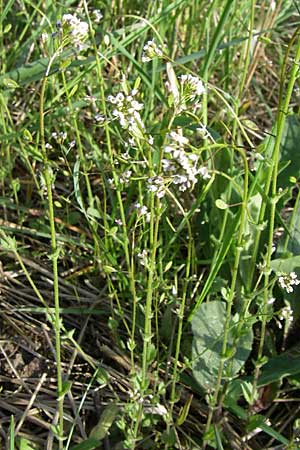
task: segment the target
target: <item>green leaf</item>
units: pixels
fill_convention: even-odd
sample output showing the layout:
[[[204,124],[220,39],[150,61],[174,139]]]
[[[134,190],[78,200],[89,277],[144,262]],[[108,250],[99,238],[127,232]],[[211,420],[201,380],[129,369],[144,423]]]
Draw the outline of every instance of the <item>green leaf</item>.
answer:
[[[119,407],[115,404],[111,404],[105,408],[101,416],[97,425],[92,429],[89,437],[92,438],[102,441],[101,440],[108,434],[109,430],[116,418],[119,411]]]
[[[210,390],[214,388],[219,368],[222,358],[222,349],[226,311],[226,304],[221,301],[210,301],[212,302],[202,304],[197,310],[193,317],[192,322],[193,343],[192,346],[193,374],[197,382],[206,390]],[[237,322],[232,320],[229,328],[228,339],[228,348],[232,348],[236,347],[231,359],[226,361],[224,365],[224,376],[228,377],[232,377],[241,369],[248,357],[252,347],[253,335],[252,330],[248,328],[237,340],[235,337]]]
[[[87,215],[91,217],[99,218],[100,220],[101,216],[99,212],[96,208],[92,207],[88,207],[87,211]]]
[[[70,448],[72,449],[69,450],[92,450],[98,448],[99,448],[99,439],[89,438],[88,439]]]
[[[279,258],[272,260],[270,265],[272,270],[273,270],[277,273],[278,272],[285,273],[289,273],[293,271],[296,271],[297,268],[300,268],[300,255],[296,256],[295,256],[287,258]]]
[[[61,393],[60,391],[59,393],[59,398],[62,398],[70,391],[72,384],[70,381],[67,381],[63,382]]]
[[[20,450],[37,450],[41,447],[38,446],[34,443],[23,437],[20,437],[16,439],[17,441],[17,449]]]
[[[3,34],[7,34],[11,29],[12,28],[12,24],[10,23],[9,23],[4,27]]]
[[[200,294],[197,298],[194,306],[190,314],[189,313],[188,321],[191,321],[195,313],[210,290],[212,285],[215,280],[218,273],[225,259],[230,247],[235,234],[235,231],[238,225],[240,217],[240,210],[233,218],[233,220],[229,223],[220,248],[219,252],[215,261],[211,269],[208,277],[202,289]]]
[[[3,78],[3,85],[8,88],[14,89],[19,87],[19,84],[17,82],[10,78]]]
[[[85,213],[85,210],[82,198],[80,186],[80,159],[78,158],[74,165],[73,174],[74,191],[77,202],[83,212]]]
[[[276,382],[281,381],[285,377],[291,376],[300,373],[300,346],[298,345],[279,355],[275,357],[269,359],[269,361],[262,367],[262,371],[257,383],[258,387],[264,386]]]
[[[228,208],[228,204],[226,203],[221,199],[217,199],[215,202],[217,208],[224,210]]]
[[[244,224],[244,233],[243,231],[244,238],[243,249],[241,254],[241,258],[239,268],[241,276],[245,284],[247,282],[249,270],[249,261],[252,254],[256,235],[257,231],[257,226],[262,200],[262,196],[258,193],[252,196],[248,201],[247,206],[247,213],[248,211],[247,219]]]
[[[300,154],[299,150],[300,134],[300,119],[298,115],[293,114],[286,117],[286,121],[283,134],[281,146],[281,157],[280,164],[282,167],[288,165],[279,173],[277,182],[279,187],[285,188],[290,186],[289,178],[292,176],[299,178],[300,176]]]

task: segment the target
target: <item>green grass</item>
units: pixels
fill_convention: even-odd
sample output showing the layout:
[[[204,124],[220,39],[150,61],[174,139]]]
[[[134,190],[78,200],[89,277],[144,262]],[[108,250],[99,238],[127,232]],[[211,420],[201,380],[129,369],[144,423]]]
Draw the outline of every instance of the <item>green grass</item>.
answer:
[[[299,373],[297,332],[300,324],[299,289],[293,273],[299,276],[299,142],[298,72],[300,57],[299,12],[293,0],[272,2],[251,0],[175,1],[65,2],[0,2],[0,126],[1,158],[0,181],[1,321],[1,446],[13,449],[238,449],[299,448]],[[77,14],[83,35],[72,33],[74,22],[66,23],[63,14]],[[144,47],[153,38],[157,46],[150,55]],[[97,21],[93,10],[100,9],[104,17]]]

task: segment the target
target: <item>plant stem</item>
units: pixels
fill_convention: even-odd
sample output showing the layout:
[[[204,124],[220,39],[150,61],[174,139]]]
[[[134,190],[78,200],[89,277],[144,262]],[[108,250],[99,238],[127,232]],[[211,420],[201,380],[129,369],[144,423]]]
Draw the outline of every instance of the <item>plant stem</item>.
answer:
[[[257,382],[260,371],[260,364],[263,354],[267,320],[267,311],[269,295],[269,287],[270,267],[272,252],[274,229],[275,223],[276,205],[279,199],[277,192],[277,184],[278,168],[280,153],[280,147],[285,123],[294,86],[298,75],[300,58],[300,43],[299,34],[300,28],[297,28],[292,38],[287,50],[285,62],[282,70],[281,79],[279,106],[277,114],[277,131],[272,158],[273,163],[269,173],[268,183],[271,184],[271,199],[269,223],[268,245],[265,263],[264,292],[263,309],[260,338],[257,360],[257,364],[255,370],[252,392],[252,402],[253,402],[256,394]],[[284,101],[282,101],[283,95],[283,87],[285,78],[287,58],[293,44],[297,38],[296,55],[290,74],[290,80],[289,80]]]
[[[241,212],[240,223],[237,241],[235,257],[232,273],[232,277],[230,290],[227,301],[226,316],[224,327],[224,333],[222,345],[222,355],[215,386],[215,391],[211,402],[209,406],[209,411],[205,429],[205,434],[203,444],[203,450],[205,449],[208,443],[206,437],[209,431],[213,417],[214,412],[217,404],[223,376],[225,361],[228,360],[227,353],[228,338],[231,319],[231,314],[235,293],[235,289],[241,253],[243,249],[242,243],[244,230],[244,224],[246,216],[248,193],[248,165],[246,156],[243,150],[237,149],[243,160],[245,173],[244,178],[244,185],[243,200],[241,208]]]
[[[41,150],[43,157],[45,183],[46,181],[47,195],[48,209],[51,237],[52,260],[53,280],[54,302],[55,309],[54,324],[56,360],[57,374],[58,418],[58,429],[59,449],[63,449],[63,428],[64,398],[62,394],[62,378],[61,355],[61,323],[59,297],[58,270],[58,251],[56,238],[55,221],[52,188],[53,179],[52,179],[50,163],[48,159],[45,143],[44,111],[45,91],[50,65],[54,58],[50,60],[48,68],[42,83],[40,95],[39,119],[40,139]]]

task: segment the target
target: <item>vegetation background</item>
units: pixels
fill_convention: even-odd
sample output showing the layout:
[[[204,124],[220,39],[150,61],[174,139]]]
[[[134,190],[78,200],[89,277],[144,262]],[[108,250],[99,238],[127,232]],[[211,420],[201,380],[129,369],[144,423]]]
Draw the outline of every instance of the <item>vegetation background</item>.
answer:
[[[0,447],[10,449],[89,449],[300,449],[299,332],[300,221],[299,217],[300,125],[299,111],[300,7],[296,0],[196,0],[110,1],[0,0],[0,137],[1,147],[0,190],[1,311],[0,340]]]

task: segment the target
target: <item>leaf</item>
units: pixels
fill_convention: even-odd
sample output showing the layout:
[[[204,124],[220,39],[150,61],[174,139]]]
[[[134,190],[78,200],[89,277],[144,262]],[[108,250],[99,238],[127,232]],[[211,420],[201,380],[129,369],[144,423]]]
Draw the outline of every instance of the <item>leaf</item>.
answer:
[[[258,193],[252,196],[248,201],[247,206],[247,210],[248,214],[247,219],[244,223],[244,233],[243,231],[244,238],[243,251],[242,249],[240,264],[239,269],[243,282],[246,283],[248,278],[249,268],[249,261],[253,252],[254,243],[258,227],[257,226],[262,200],[262,196]]]
[[[70,448],[72,449],[69,450],[92,450],[98,448],[99,448],[99,439],[89,438],[88,439]]]
[[[87,215],[91,217],[100,218],[101,218],[100,212],[95,208],[93,207],[88,207],[87,211]]]
[[[37,450],[41,447],[39,447],[34,443],[23,437],[19,437],[21,438],[17,438],[17,449],[20,450]]]
[[[226,304],[221,301],[210,301],[212,302],[202,304],[195,313],[192,320],[192,324],[193,342],[192,346],[193,374],[197,382],[206,390],[214,389],[221,360],[222,347],[226,314]],[[246,333],[242,333],[239,339],[235,339],[234,333],[236,329],[237,322],[232,320],[229,330],[227,343],[230,349],[236,346],[236,350],[231,359],[226,361],[224,367],[224,372],[226,372],[226,377],[232,377],[241,369],[248,357],[252,347],[253,335],[252,330],[248,328]]]
[[[119,407],[115,404],[111,404],[105,408],[102,414],[97,425],[92,429],[89,437],[92,438],[97,439],[101,441],[108,434],[109,430],[113,423],[119,411]]]
[[[257,383],[258,387],[261,387],[282,380],[282,378],[298,374],[300,373],[300,346],[298,345],[277,356],[272,358],[262,367],[262,371]]]
[[[287,258],[278,258],[271,261],[270,265],[272,270],[273,270],[277,273],[281,272],[282,273],[289,273],[298,269],[296,268],[300,268],[300,255],[296,256],[295,256]]]
[[[14,80],[10,78],[3,78],[3,85],[8,88],[14,89],[19,87],[19,84]]]
[[[200,294],[197,298],[194,306],[190,314],[189,313],[188,321],[191,321],[195,313],[210,290],[212,285],[215,280],[218,273],[225,259],[233,240],[235,233],[235,231],[238,225],[240,217],[240,210],[234,217],[227,227],[219,252],[215,261],[211,269],[208,277],[202,289]]]
[[[222,199],[217,199],[215,202],[216,207],[222,210],[224,210],[228,208],[227,202],[226,204]]]
[[[80,159],[78,158],[74,164],[73,175],[74,191],[76,199],[82,211],[85,213],[85,210],[82,198],[80,187]]]
[[[283,133],[282,141],[281,146],[281,158],[280,162],[281,166],[285,166],[287,162],[290,164],[286,167],[279,173],[277,182],[279,187],[285,188],[290,186],[289,178],[292,176],[299,178],[300,176],[300,154],[299,150],[300,134],[300,119],[298,115],[291,114],[286,117],[286,121]]]
[[[294,211],[295,214],[293,222],[288,226],[289,233],[289,237],[287,247],[285,251],[284,244],[285,246],[286,235],[284,234],[280,240],[277,247],[276,255],[279,255],[281,258],[284,254],[289,253],[295,256],[300,254],[300,205],[298,205],[297,212]]]
[[[72,382],[68,381],[64,381],[66,382],[63,382],[62,389],[59,393],[59,398],[63,398],[70,390],[72,386]]]

